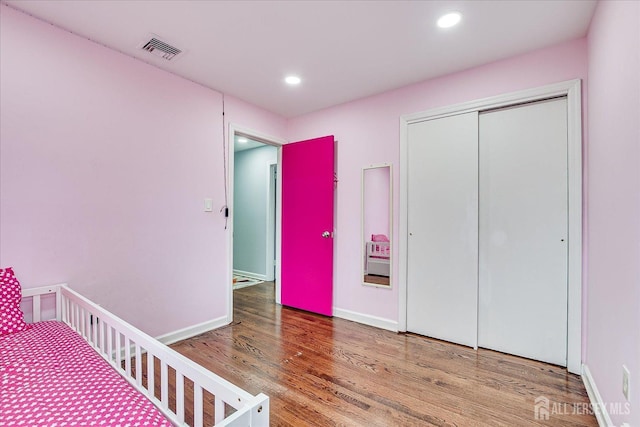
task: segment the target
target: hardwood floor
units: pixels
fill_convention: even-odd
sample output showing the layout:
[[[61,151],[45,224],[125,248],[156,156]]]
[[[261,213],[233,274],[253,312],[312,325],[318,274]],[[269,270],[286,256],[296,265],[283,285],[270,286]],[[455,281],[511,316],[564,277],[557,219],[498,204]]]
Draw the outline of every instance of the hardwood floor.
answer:
[[[390,278],[387,276],[368,275],[364,275],[363,280],[363,282],[372,284],[383,285],[389,285],[390,283]]]
[[[275,305],[273,283],[267,282],[234,291],[234,323],[230,325],[175,344],[173,348],[253,394],[263,392],[270,397],[271,425],[278,426],[542,426],[597,426],[596,418],[588,413],[588,399],[580,378],[559,367],[482,349],[477,350],[411,334],[399,334],[336,318],[330,318]],[[534,401],[539,395],[549,399],[549,419],[545,421],[534,419]]]

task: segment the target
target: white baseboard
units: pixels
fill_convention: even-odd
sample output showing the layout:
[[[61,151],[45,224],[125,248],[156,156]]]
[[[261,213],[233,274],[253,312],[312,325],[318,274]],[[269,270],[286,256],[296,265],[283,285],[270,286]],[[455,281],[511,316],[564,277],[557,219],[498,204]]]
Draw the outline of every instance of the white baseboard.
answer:
[[[600,427],[614,427],[611,419],[608,413],[607,408],[598,390],[595,382],[587,365],[583,364],[582,367],[582,378],[597,420]]]
[[[191,326],[156,337],[157,340],[166,345],[169,345],[182,340],[187,339],[192,337],[229,324],[227,317],[226,316],[215,319]]]
[[[234,275],[239,275],[264,281],[267,281],[267,275],[263,274],[260,274],[238,270],[234,269],[233,272]]]
[[[333,312],[334,317],[345,319],[387,330],[397,332],[398,330],[398,322],[375,316],[368,315],[334,307]]]

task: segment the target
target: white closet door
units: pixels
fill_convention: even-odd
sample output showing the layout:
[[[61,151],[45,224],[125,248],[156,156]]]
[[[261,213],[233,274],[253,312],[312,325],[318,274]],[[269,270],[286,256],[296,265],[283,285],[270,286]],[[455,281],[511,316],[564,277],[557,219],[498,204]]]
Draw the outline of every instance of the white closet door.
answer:
[[[568,245],[567,132],[567,104],[564,98],[539,102],[483,113],[479,117],[480,170],[479,259],[479,297],[478,346],[560,365],[566,366],[567,344],[567,252]]]
[[[476,346],[477,330],[478,196],[478,114],[475,112],[408,125],[408,213],[407,330],[428,336],[470,346]]]

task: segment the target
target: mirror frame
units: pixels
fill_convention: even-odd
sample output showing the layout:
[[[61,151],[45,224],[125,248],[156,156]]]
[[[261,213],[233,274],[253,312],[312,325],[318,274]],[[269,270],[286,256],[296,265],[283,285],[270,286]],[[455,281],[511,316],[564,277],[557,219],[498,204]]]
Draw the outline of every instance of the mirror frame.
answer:
[[[393,241],[393,170],[392,163],[380,163],[378,164],[371,164],[362,168],[361,175],[361,239],[360,276],[362,281],[362,285],[367,286],[385,289],[391,289],[395,281],[393,276],[394,272],[393,264],[394,260],[393,254],[395,249]],[[389,174],[388,204],[389,208],[389,235],[390,247],[389,270],[389,284],[386,285],[364,282],[365,275],[366,249],[365,229],[365,171],[378,168],[388,168]]]

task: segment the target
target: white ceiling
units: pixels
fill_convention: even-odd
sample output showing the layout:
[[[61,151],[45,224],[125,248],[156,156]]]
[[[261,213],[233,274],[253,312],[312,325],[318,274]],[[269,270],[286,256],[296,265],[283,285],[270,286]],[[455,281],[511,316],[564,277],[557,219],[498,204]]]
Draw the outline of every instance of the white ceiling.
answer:
[[[586,35],[596,0],[402,1],[291,1],[91,0],[2,0],[7,4],[68,30],[211,88],[242,99],[286,117],[292,117],[456,71]],[[188,52],[181,58],[170,63],[138,48],[150,32],[157,34],[161,39]],[[463,13],[461,25],[445,30],[436,27],[435,22],[440,15],[451,10]],[[298,74],[304,81],[297,87],[287,87],[282,80],[289,73]]]
[[[255,140],[245,136],[236,134],[234,137],[234,152],[239,152],[262,147],[266,145],[265,143]],[[239,138],[244,138],[247,140],[244,142],[239,142]]]

